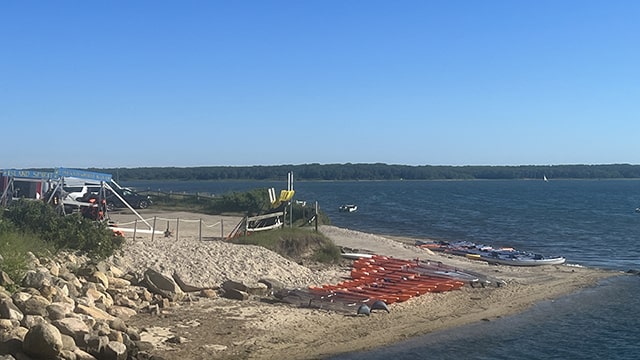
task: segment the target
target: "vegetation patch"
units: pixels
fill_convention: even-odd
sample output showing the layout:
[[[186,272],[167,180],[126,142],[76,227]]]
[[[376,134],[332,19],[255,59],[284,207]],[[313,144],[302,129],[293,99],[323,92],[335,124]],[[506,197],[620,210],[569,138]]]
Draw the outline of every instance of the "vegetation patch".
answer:
[[[241,244],[248,244],[261,246],[271,250],[285,257],[292,259],[297,262],[304,261],[314,261],[324,263],[338,263],[341,259],[340,249],[329,239],[320,233],[311,230],[307,228],[284,228],[272,230],[252,233],[247,236],[242,236],[233,240],[234,243]]]
[[[78,250],[94,258],[99,259],[108,257],[121,247],[124,242],[124,237],[116,235],[107,227],[106,223],[93,221],[82,217],[78,214],[63,216],[59,215],[52,206],[40,201],[19,200],[13,203],[6,209],[0,213],[0,270],[4,271],[13,279],[21,279],[27,269],[28,261],[31,253],[39,257],[54,254],[60,250]]]

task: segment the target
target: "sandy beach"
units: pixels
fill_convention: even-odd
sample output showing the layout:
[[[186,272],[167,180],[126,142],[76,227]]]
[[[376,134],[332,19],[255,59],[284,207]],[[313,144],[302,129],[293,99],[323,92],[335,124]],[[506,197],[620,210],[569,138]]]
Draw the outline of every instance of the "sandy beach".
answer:
[[[245,302],[221,298],[207,299],[193,296],[191,301],[180,303],[158,315],[139,314],[131,320],[131,325],[142,329],[143,338],[155,344],[153,353],[169,359],[318,359],[345,352],[359,351],[387,345],[430,332],[482,321],[490,321],[523,311],[540,301],[549,300],[595,285],[601,280],[622,273],[569,265],[533,267],[497,266],[460,257],[432,253],[414,246],[415,239],[371,234],[324,225],[319,230],[339,246],[404,259],[427,259],[482,273],[503,280],[507,286],[478,288],[466,286],[459,290],[442,293],[431,293],[389,306],[391,313],[377,312],[368,317],[323,310],[297,307],[265,298],[253,298]],[[126,271],[140,271],[151,266],[167,274],[176,272],[186,282],[195,286],[217,288],[224,280],[255,281],[261,278],[277,279],[291,289],[336,282],[348,277],[351,268],[348,260],[337,266],[321,267],[310,264],[298,264],[263,248],[230,244],[220,238],[231,230],[240,218],[213,216],[179,212],[146,211],[141,214],[146,220],[155,219],[159,228],[171,230],[170,236],[137,233],[135,240],[129,232],[125,249],[113,260]],[[124,212],[111,214],[110,218],[120,224],[131,224],[135,216]],[[215,226],[222,221],[224,230]]]

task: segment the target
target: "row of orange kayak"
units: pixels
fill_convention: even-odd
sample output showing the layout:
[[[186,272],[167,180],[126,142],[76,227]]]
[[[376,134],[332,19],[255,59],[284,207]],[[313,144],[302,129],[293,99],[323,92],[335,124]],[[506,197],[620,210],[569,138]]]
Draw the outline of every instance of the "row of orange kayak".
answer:
[[[377,301],[382,301],[387,304],[405,301],[417,296],[432,292],[441,292],[455,290],[461,288],[466,282],[444,275],[437,275],[429,274],[423,271],[416,271],[420,266],[418,261],[405,260],[375,255],[369,258],[360,258],[354,261],[350,279],[342,281],[336,284],[327,284],[317,287],[310,287],[310,291],[317,296],[345,299],[366,303],[373,303]]]

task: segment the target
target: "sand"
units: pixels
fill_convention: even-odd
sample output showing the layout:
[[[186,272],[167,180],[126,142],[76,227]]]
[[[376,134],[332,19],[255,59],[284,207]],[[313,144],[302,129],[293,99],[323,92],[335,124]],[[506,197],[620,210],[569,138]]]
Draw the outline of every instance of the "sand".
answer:
[[[432,253],[414,246],[415,239],[371,234],[329,226],[321,226],[319,230],[340,246],[357,250],[406,259],[429,259],[475,271],[504,280],[507,286],[479,288],[464,287],[460,290],[443,293],[431,293],[389,306],[391,313],[377,312],[368,317],[325,310],[295,307],[291,305],[258,299],[243,302],[225,299],[202,300],[170,309],[163,316],[139,315],[133,319],[133,325],[143,327],[145,338],[156,345],[154,352],[168,359],[318,359],[345,352],[360,351],[391,344],[419,335],[481,321],[489,321],[521,312],[541,301],[554,299],[586,287],[595,286],[600,280],[623,273],[568,265],[532,267],[516,267],[493,265],[460,257]],[[219,217],[190,213],[145,211],[142,216],[150,221],[155,217],[157,226],[164,230],[168,221],[172,236],[140,234],[133,240],[130,233],[125,250],[114,260],[127,270],[139,271],[152,267],[169,274],[177,272],[187,283],[203,287],[217,287],[226,279],[252,281],[266,277],[276,279],[293,288],[337,282],[348,276],[350,269],[349,264],[321,269],[303,266],[260,247],[230,244],[221,239],[241,219],[230,217]],[[111,218],[121,224],[133,220],[132,214],[111,214]],[[224,224],[224,230],[211,225],[222,220]],[[184,341],[162,341],[176,336]],[[175,238],[176,227],[180,230]]]

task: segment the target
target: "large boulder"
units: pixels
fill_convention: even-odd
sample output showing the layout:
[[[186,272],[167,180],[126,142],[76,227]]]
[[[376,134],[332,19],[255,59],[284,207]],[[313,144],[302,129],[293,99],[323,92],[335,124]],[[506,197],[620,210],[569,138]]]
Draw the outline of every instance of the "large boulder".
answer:
[[[89,334],[91,330],[81,319],[77,318],[68,317],[63,319],[53,321],[53,324],[61,333],[69,336],[73,338],[76,343],[82,342],[85,336]]]
[[[150,291],[172,301],[178,301],[184,298],[185,294],[182,290],[170,276],[167,276],[153,269],[149,268],[144,272],[144,280]]]
[[[28,299],[17,306],[22,310],[22,314],[28,315],[32,315],[47,316],[47,312],[46,307],[52,303],[46,298],[38,295],[33,295]]]
[[[31,327],[25,336],[23,343],[23,350],[26,354],[35,358],[46,359],[54,359],[60,354],[63,348],[63,344],[60,331],[54,326],[45,322],[43,322]]]
[[[51,285],[52,277],[48,270],[44,268],[41,268],[37,270],[28,270],[22,280],[22,287],[28,287],[32,288],[39,289],[44,285]]]
[[[75,313],[88,315],[98,320],[111,320],[115,317],[102,310],[95,307],[88,306],[80,304],[78,304],[75,309]]]

